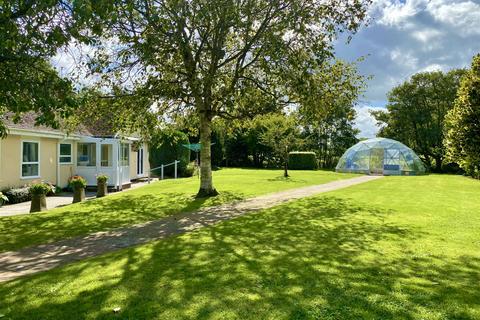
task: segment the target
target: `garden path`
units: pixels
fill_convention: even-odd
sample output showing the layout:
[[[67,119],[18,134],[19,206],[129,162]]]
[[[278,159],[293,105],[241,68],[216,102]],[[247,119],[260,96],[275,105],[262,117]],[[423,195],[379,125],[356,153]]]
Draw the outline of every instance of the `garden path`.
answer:
[[[344,188],[381,178],[381,176],[360,176],[354,178],[278,192],[236,202],[213,207],[204,208],[195,212],[177,214],[158,220],[136,225],[64,240],[47,244],[25,248],[18,251],[0,253],[0,282],[11,280],[23,276],[47,270],[72,262],[81,260],[125,248],[168,237],[174,235],[188,232],[240,216],[251,212],[276,206],[285,202],[310,196],[321,193]]]

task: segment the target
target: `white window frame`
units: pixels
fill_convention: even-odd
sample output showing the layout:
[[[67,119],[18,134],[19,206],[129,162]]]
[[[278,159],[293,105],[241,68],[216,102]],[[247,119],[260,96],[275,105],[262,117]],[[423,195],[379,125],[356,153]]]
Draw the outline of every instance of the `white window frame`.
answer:
[[[114,164],[113,165],[114,159],[114,144],[112,143],[100,143],[100,167],[103,168],[113,168]],[[109,146],[111,146],[111,148],[107,148],[111,154],[110,153],[111,161],[111,165],[107,166],[103,166],[102,163],[102,148],[104,145]]]
[[[99,161],[98,156],[98,143],[94,141],[81,141],[76,143],[76,157],[75,162],[77,167],[79,168],[86,169],[91,168],[89,169],[94,169],[99,166],[98,165]],[[79,155],[79,151],[78,149],[81,144],[91,145],[93,144],[94,146],[95,147],[91,149],[95,152],[95,160],[94,165],[80,165],[78,159]]]
[[[124,167],[130,166],[130,145],[129,143],[121,142],[119,145],[119,166]],[[123,147],[126,146],[126,159],[123,159]],[[123,162],[126,161],[125,163]]]
[[[73,144],[70,142],[60,142],[58,146],[58,156],[59,154],[58,163],[61,165],[72,165],[73,163]],[[61,155],[61,144],[70,145],[70,156],[65,155]],[[63,158],[68,157],[70,157],[70,162],[61,162],[60,160],[63,156]]]
[[[40,164],[41,160],[41,145],[39,140],[23,140],[22,138],[21,143],[21,147],[20,160],[21,158],[20,165],[20,178],[23,179],[31,179],[40,178],[41,176],[41,168]],[[23,155],[24,143],[36,143],[38,146],[38,161],[36,162],[23,162]],[[38,175],[34,176],[23,176],[22,171],[23,173],[23,165],[27,165],[29,164],[37,164],[38,166]]]

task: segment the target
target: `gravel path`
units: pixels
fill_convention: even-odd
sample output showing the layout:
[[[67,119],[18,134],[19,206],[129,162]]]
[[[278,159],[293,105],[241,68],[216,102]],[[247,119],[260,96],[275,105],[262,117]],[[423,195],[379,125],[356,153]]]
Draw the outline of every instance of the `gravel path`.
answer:
[[[306,197],[355,185],[381,178],[380,176],[361,176],[354,178],[336,181],[324,184],[294,189],[261,196],[237,202],[214,207],[205,208],[195,212],[179,214],[158,220],[136,225],[64,240],[48,244],[30,247],[13,252],[0,253],[0,282],[11,280],[26,275],[48,270],[68,263],[100,255],[120,249],[137,245],[191,231],[255,211],[276,206],[285,202]]]

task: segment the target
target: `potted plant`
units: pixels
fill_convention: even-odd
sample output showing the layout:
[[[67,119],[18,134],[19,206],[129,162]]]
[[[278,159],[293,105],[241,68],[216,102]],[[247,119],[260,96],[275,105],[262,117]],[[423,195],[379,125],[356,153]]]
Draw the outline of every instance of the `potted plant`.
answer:
[[[29,188],[29,192],[30,192],[32,198],[30,211],[31,213],[44,211],[47,210],[46,200],[46,196],[49,191],[51,191],[51,187],[48,185],[44,183],[40,182],[41,183],[36,183],[32,184]]]
[[[0,207],[2,207],[4,203],[9,201],[8,197],[6,196],[1,192],[0,193]]]
[[[108,178],[108,176],[104,174],[101,174],[97,176],[97,198],[103,197],[107,195],[108,193],[107,184]]]
[[[72,187],[74,195],[73,196],[73,203],[82,202],[85,198],[85,188],[87,184],[86,180],[82,177],[77,175],[76,176],[72,176],[69,180],[69,184],[71,188]]]

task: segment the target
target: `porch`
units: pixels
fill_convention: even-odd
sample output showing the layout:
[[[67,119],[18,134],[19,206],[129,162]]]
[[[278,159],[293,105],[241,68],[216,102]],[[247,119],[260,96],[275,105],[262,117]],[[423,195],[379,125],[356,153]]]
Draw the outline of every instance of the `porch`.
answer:
[[[84,177],[87,181],[87,186],[96,186],[96,177],[101,174],[105,174],[109,177],[108,182],[108,186],[120,190],[131,185],[130,169],[130,155],[131,141],[114,138],[106,138],[82,137],[77,144],[77,161],[75,170],[77,175]]]

